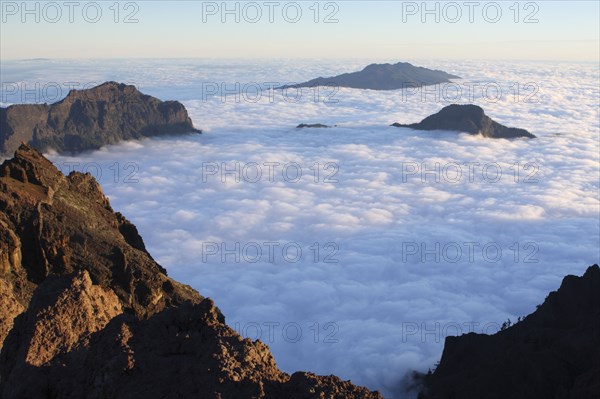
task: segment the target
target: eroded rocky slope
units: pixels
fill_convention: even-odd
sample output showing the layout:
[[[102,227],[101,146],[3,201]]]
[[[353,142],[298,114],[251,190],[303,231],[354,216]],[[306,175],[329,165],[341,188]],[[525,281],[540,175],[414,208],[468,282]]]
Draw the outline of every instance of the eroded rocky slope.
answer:
[[[114,212],[92,175],[75,172],[66,177],[33,148],[22,144],[13,158],[0,165],[0,295],[3,304],[0,310],[0,397],[5,398],[276,398],[337,398],[341,399],[382,398],[379,394],[333,376],[323,377],[301,372],[289,375],[279,370],[267,346],[261,342],[244,339],[225,324],[224,316],[210,299],[204,298],[194,290],[169,278],[164,270],[148,253],[136,228],[121,215]]]
[[[54,104],[19,104],[0,109],[0,153],[11,155],[23,141],[42,151],[52,149],[62,152],[76,152],[95,149],[107,144],[113,144],[120,141],[155,136],[199,132],[194,127],[185,107],[177,101],[162,101],[138,91],[134,86],[109,81],[93,88],[82,90],[73,90],[62,100]]]

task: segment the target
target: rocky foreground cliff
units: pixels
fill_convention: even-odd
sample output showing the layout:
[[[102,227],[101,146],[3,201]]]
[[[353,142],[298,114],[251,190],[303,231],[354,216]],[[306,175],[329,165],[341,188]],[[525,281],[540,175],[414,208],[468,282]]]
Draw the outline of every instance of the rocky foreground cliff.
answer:
[[[59,152],[75,152],[97,149],[106,144],[113,144],[121,141],[155,136],[199,132],[193,125],[184,106],[176,101],[163,101],[140,92],[133,86],[109,81],[96,87],[84,90],[71,90],[63,100],[53,104],[19,104],[0,109],[0,154],[11,155],[23,141],[42,151],[53,149]]]
[[[30,146],[22,145],[11,160],[5,161],[0,167],[0,343],[0,398],[208,398],[291,398],[382,399],[379,394],[332,376],[323,377],[301,372],[289,375],[279,370],[267,346],[261,342],[243,338],[225,324],[224,316],[210,299],[168,277],[165,270],[152,259],[135,227],[122,215],[114,212],[92,175],[74,172],[65,177],[46,159]]]
[[[533,313],[511,327],[492,335],[470,333],[457,337],[447,337],[441,361],[433,374],[425,377],[426,388],[420,394],[419,399],[594,399],[600,398],[600,268],[596,265],[589,268],[582,277],[572,276],[565,277],[558,291],[550,293],[542,305]]]

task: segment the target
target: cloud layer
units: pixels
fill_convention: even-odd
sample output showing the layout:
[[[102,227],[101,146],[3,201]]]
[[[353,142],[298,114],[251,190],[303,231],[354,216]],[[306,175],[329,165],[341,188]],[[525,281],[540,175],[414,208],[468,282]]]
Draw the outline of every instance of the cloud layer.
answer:
[[[201,89],[206,82],[287,82],[339,73],[338,64],[317,61],[300,64],[265,61],[247,65],[239,62],[157,61],[153,68],[136,69],[140,88],[159,97],[183,100],[196,126],[205,130],[203,135],[125,143],[75,157],[51,155],[52,160],[66,172],[71,161],[97,175],[114,208],[135,222],[153,256],[177,279],[212,297],[227,317],[227,323],[245,335],[268,342],[280,367],[287,371],[309,370],[322,374],[334,374],[384,392],[390,398],[399,397],[399,384],[405,372],[414,369],[425,371],[439,359],[445,335],[474,331],[495,332],[503,320],[529,314],[568,273],[580,274],[587,265],[598,261],[599,223],[598,65],[589,64],[499,63],[424,61],[419,65],[438,68],[464,77],[454,86],[428,88],[429,92],[409,91],[378,92],[342,89],[327,104],[307,94],[295,102],[279,93],[256,102],[215,95],[203,99]],[[450,102],[473,102],[482,106],[490,117],[506,125],[524,128],[540,137],[535,140],[494,140],[447,132],[421,132],[389,127],[391,122],[415,123]],[[79,71],[78,79],[125,80],[140,61],[129,61],[127,65],[112,65],[117,72],[66,62],[42,72],[58,81]],[[294,129],[301,122],[338,125],[330,129]],[[43,70],[30,67],[18,80],[34,82]],[[357,69],[366,62],[348,61],[348,71]],[[7,76],[19,77],[18,65],[8,69]],[[472,100],[463,90],[472,87]]]

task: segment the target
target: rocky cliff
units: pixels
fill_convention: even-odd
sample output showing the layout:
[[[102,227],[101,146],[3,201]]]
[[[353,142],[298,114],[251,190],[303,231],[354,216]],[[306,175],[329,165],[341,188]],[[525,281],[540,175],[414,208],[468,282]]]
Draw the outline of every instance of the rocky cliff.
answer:
[[[177,101],[161,101],[155,98],[141,93],[133,86],[109,81],[96,87],[84,90],[73,90],[62,100],[54,104],[23,104],[0,108],[0,153],[11,154],[17,149],[21,142],[29,143],[32,147],[43,151],[51,148],[61,152],[75,152],[96,149],[104,145],[116,143],[120,141],[154,136],[198,132],[194,127],[185,107]]]
[[[152,259],[135,227],[120,214],[114,212],[92,175],[73,172],[68,176],[63,175],[35,149],[23,144],[12,159],[0,165],[0,253],[0,397],[5,398],[220,398],[298,398],[381,399],[380,395],[333,376],[323,377],[301,372],[289,375],[279,370],[267,346],[261,342],[244,339],[226,325],[224,317],[211,300],[168,277],[165,270]]]
[[[569,276],[565,277],[558,291],[550,293],[542,305],[533,313],[511,327],[492,335],[470,333],[457,337],[447,337],[441,361],[433,374],[425,377],[426,386],[419,399],[595,399],[600,397],[600,268],[595,265],[588,268],[583,277]]]
[[[453,104],[443,108],[443,109],[437,113],[429,116],[420,122],[406,125],[395,123],[391,126],[400,127],[405,127],[420,130],[445,130],[470,133],[471,134],[480,134],[485,137],[494,138],[516,138],[520,137],[531,138],[537,137],[524,129],[507,127],[496,122],[487,116],[482,108],[478,106],[470,104],[463,105]]]

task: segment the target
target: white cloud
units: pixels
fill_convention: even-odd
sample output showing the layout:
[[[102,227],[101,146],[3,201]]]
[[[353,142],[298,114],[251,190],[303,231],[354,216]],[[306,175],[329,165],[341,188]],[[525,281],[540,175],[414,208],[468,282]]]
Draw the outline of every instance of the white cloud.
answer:
[[[209,63],[190,69],[195,61],[175,61],[157,73],[150,68],[136,69],[142,88],[166,98],[183,99],[197,127],[207,130],[201,135],[131,142],[74,157],[51,155],[58,165],[66,161],[95,162],[103,165],[102,185],[114,206],[137,225],[151,253],[177,279],[214,298],[230,325],[255,338],[258,324],[262,340],[270,344],[278,364],[286,371],[304,370],[337,375],[383,391],[392,399],[404,372],[414,368],[426,371],[441,356],[444,332],[454,334],[458,324],[466,333],[470,322],[479,323],[475,331],[527,314],[569,273],[580,274],[588,264],[598,261],[599,220],[598,177],[598,67],[592,64],[429,62],[424,65],[456,72],[466,79],[459,84],[494,82],[504,91],[497,103],[484,100],[479,93],[474,100],[493,118],[507,125],[526,128],[540,137],[535,140],[493,140],[447,132],[419,132],[386,126],[393,122],[412,123],[440,109],[444,104],[391,92],[340,90],[337,104],[317,104],[307,97],[295,104],[277,97],[274,103],[222,102],[216,97],[203,102],[197,90],[203,80],[240,80],[239,69]],[[294,162],[302,168],[302,177],[295,183],[277,167],[271,182],[265,167],[261,179],[254,183],[202,173],[206,162],[222,165],[274,162],[284,165]],[[333,74],[336,64],[308,63],[295,65],[267,62],[247,67],[246,81],[291,80]],[[254,263],[236,262],[235,255],[203,257],[206,243],[226,244],[226,248],[262,249],[262,256]],[[537,91],[538,103],[514,102],[513,84],[520,83],[524,98]],[[293,263],[282,247],[291,241],[302,248],[302,260]],[[331,129],[294,129],[301,121],[339,125]],[[454,169],[426,174],[436,166],[461,165],[462,178],[455,179]],[[127,68],[116,66],[115,79],[128,78]],[[92,68],[75,69],[92,78],[99,78]],[[139,167],[132,176],[125,168],[130,161]],[[64,77],[64,68],[43,72]],[[121,173],[116,178],[110,166],[117,162]],[[298,326],[302,332],[301,341],[293,343]],[[492,181],[498,167],[503,172],[498,181]],[[523,88],[528,81],[536,84],[530,91]],[[268,243],[279,242],[270,254]],[[139,183],[125,183],[129,175]],[[330,161],[336,168],[324,169]],[[325,183],[327,176],[338,182]]]

